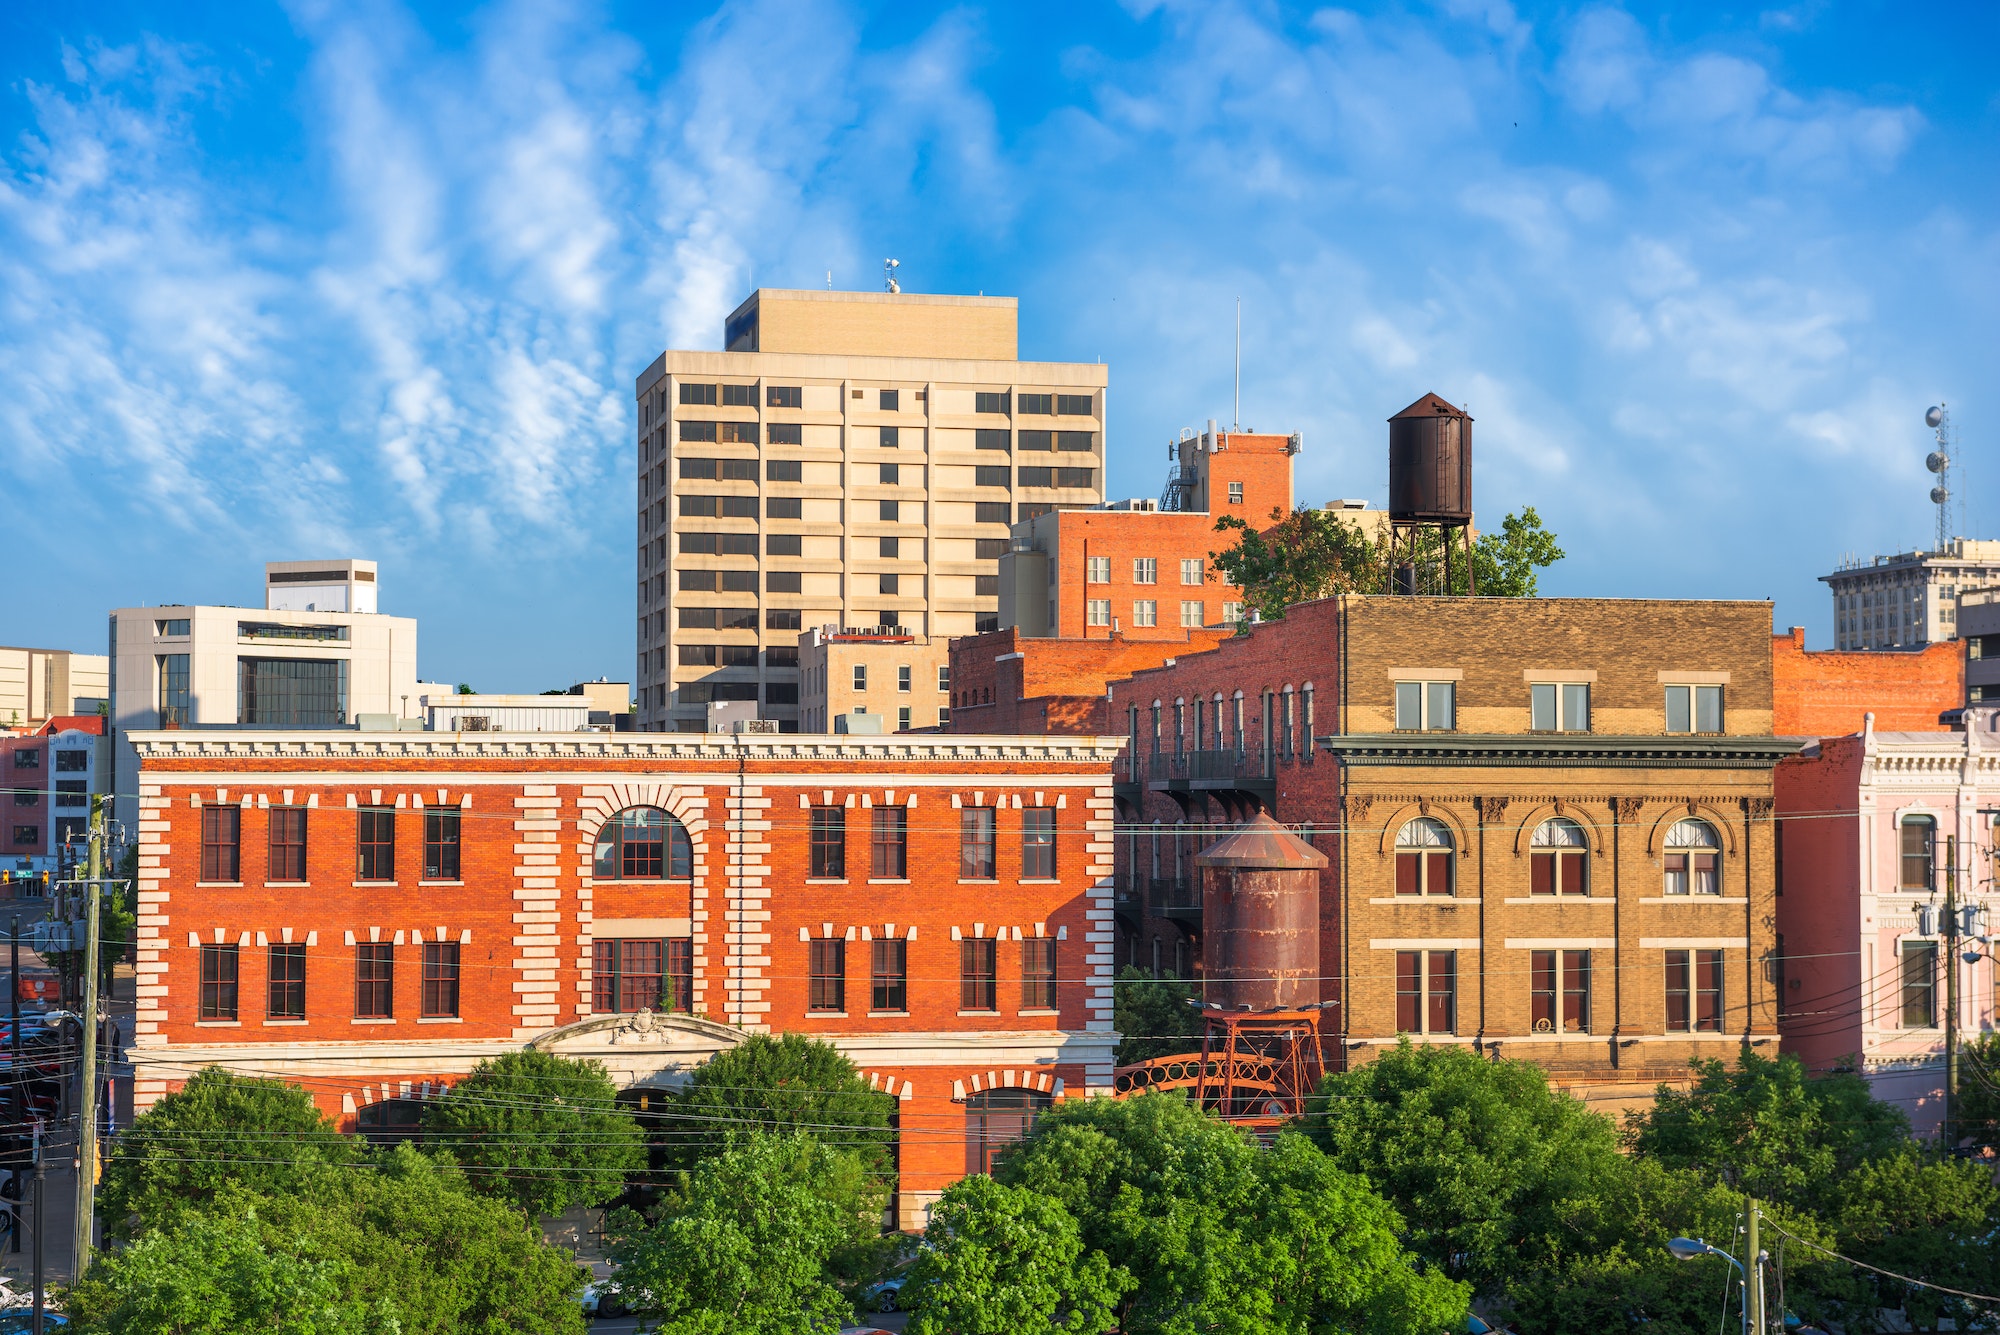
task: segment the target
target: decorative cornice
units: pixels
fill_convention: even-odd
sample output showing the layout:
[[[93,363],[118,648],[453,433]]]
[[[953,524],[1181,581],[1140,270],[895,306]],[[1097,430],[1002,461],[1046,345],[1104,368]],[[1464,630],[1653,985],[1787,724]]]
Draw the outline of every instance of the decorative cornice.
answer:
[[[1413,733],[1327,735],[1316,739],[1320,748],[1349,766],[1546,767],[1768,769],[1800,749],[1801,739],[1764,736],[1724,737],[1686,736],[1611,736],[1586,734],[1464,735],[1452,733]]]
[[[876,737],[800,734],[757,735],[522,733],[364,733],[341,730],[272,732],[231,729],[188,729],[123,733],[143,760],[195,759],[430,760],[468,761],[641,762],[653,765],[795,762],[1063,762],[1108,765],[1127,745],[1123,736],[899,734]]]

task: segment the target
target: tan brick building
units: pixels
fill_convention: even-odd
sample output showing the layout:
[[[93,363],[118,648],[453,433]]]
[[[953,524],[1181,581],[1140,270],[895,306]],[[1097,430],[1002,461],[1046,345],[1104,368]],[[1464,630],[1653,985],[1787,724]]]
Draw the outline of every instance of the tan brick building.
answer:
[[[1773,737],[1769,603],[1348,596],[1302,605],[1207,652],[1111,685],[1114,720],[1130,738],[1119,772],[1119,961],[1190,971],[1200,956],[1201,911],[1192,855],[1245,813],[1266,809],[1330,854],[1321,903],[1323,998],[1334,1006],[1335,1063],[1363,1061],[1401,1034],[1539,1061],[1563,1080],[1616,1098],[1683,1074],[1690,1056],[1728,1053],[1744,1042],[1775,1051],[1773,766],[1797,744]]]
[[[895,627],[847,628],[830,626],[813,628],[799,637],[801,733],[890,733],[942,727],[950,723],[950,649],[945,640],[906,633]]]

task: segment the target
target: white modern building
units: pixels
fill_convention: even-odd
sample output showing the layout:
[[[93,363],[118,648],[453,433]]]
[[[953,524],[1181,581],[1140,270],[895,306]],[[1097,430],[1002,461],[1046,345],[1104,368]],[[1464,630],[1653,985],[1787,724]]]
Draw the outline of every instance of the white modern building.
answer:
[[[117,776],[136,773],[136,755],[122,738],[134,730],[197,728],[314,729],[356,727],[365,715],[391,722],[406,719],[421,728],[422,689],[417,677],[417,621],[377,613],[377,567],[368,561],[332,560],[268,564],[264,607],[173,605],[116,609],[109,616],[111,718],[117,739],[114,751]],[[136,816],[135,796],[118,784],[119,819],[130,825]]]
[[[1819,577],[1831,587],[1835,602],[1837,650],[1913,648],[1958,638],[1959,599],[1968,591],[2000,583],[2000,540],[1953,538],[1941,550],[1908,552],[1845,561],[1835,572]]]
[[[82,654],[66,650],[0,646],[0,729],[33,729],[56,717],[95,714],[108,695],[108,659],[103,655]]]

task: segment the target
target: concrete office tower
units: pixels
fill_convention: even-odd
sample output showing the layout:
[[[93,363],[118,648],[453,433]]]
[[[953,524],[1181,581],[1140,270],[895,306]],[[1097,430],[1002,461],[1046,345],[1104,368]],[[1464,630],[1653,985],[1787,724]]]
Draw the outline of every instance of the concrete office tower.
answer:
[[[799,634],[811,625],[890,626],[936,640],[994,627],[998,609],[997,559],[1007,547],[1010,523],[1055,509],[1097,505],[1102,499],[1106,368],[1099,364],[1019,362],[1014,298],[758,289],[726,320],[723,352],[668,351],[637,379],[638,727],[650,731],[701,731],[711,701],[757,701],[761,715],[792,731],[799,723]]]
[[[0,729],[33,729],[55,717],[94,714],[107,693],[108,660],[106,656],[76,653],[69,650],[0,646]]]
[[[1958,617],[1959,599],[1965,592],[2000,584],[2000,540],[1953,538],[1937,551],[1922,550],[1843,561],[1835,572],[1818,577],[1830,587],[1836,603],[1836,649],[1844,650],[1911,649],[1959,638]]]

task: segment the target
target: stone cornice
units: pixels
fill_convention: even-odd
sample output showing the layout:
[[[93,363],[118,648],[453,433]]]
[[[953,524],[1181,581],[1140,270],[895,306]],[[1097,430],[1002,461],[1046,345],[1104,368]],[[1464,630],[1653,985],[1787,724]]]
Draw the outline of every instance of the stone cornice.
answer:
[[[1436,732],[1322,736],[1316,740],[1321,749],[1347,765],[1477,767],[1768,769],[1799,750],[1803,739],[1766,736],[1614,736],[1595,734],[1464,734]]]
[[[870,737],[805,734],[766,735],[526,733],[363,733],[343,730],[271,731],[188,729],[123,733],[143,761],[273,759],[328,761],[529,761],[570,764],[637,762],[666,769],[676,766],[830,762],[952,763],[981,762],[1108,764],[1126,745],[1125,737],[904,734]]]

